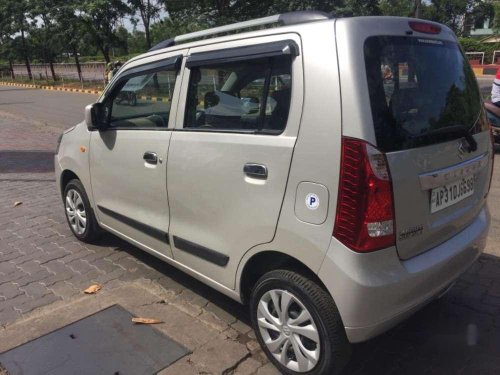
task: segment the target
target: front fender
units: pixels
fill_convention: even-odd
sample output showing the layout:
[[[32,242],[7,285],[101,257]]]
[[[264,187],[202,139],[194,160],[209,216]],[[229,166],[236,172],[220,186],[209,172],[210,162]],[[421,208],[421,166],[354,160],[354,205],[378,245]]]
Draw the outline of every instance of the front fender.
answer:
[[[82,183],[86,191],[91,205],[94,207],[94,203],[91,186],[89,163],[90,155],[90,133],[87,128],[86,124],[83,122],[74,127],[74,129],[64,134],[62,138],[58,153],[55,158],[56,170],[56,180],[58,184],[58,190],[62,193],[61,179],[65,171],[70,171],[76,175]]]

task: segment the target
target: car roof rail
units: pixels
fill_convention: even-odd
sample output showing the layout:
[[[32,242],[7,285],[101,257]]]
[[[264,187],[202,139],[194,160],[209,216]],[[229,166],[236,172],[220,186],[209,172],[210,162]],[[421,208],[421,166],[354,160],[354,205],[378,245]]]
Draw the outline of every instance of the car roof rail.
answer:
[[[285,26],[330,19],[329,14],[319,11],[297,11],[295,12],[291,12],[245,21],[194,32],[177,36],[163,41],[152,47],[148,52],[176,45],[189,40],[197,39],[224,33],[234,32],[233,31],[277,24],[281,26]]]

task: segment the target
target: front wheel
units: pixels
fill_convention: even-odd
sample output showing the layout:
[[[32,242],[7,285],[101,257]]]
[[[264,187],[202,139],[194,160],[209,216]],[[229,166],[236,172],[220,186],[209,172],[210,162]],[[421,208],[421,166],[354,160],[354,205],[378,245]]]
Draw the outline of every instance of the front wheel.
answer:
[[[101,232],[82,183],[77,179],[72,179],[66,186],[64,190],[64,202],[67,221],[70,228],[75,237],[84,242],[91,242],[98,238]]]
[[[315,282],[295,272],[287,270],[276,270],[267,273],[258,281],[252,293],[250,304],[252,324],[259,342],[271,362],[284,374],[334,374],[339,373],[348,361],[350,354],[350,346],[339,313],[331,296]]]

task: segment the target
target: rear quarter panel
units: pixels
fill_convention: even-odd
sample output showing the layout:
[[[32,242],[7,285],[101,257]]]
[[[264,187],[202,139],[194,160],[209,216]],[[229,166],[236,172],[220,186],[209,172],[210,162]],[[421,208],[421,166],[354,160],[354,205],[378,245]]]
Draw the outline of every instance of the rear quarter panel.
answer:
[[[237,282],[240,278],[245,264],[253,255],[263,251],[271,250],[285,253],[300,261],[314,272],[318,271],[331,241],[336,207],[340,154],[341,121],[340,90],[334,32],[334,20],[303,25],[295,31],[301,35],[304,79],[304,100],[302,108],[291,108],[292,111],[302,110],[301,122],[292,160],[285,196],[275,236],[272,242],[254,247],[245,254],[238,269]],[[328,190],[328,200],[319,203],[329,206],[326,220],[318,225],[307,223],[298,219],[295,212],[296,194],[299,183],[305,181],[325,185]]]

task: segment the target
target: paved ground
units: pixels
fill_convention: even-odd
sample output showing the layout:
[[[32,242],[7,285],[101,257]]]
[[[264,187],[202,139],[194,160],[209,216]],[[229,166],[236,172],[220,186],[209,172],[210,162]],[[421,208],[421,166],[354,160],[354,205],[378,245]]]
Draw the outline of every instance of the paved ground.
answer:
[[[106,236],[96,245],[85,245],[76,241],[67,227],[61,203],[54,185],[52,158],[58,132],[83,119],[83,105],[96,99],[88,95],[0,87],[0,352],[115,303],[120,303],[135,314],[166,320],[159,328],[189,348],[194,353],[164,372],[170,374],[269,374],[276,373],[258,349],[249,327],[245,308],[160,261],[111,235]],[[346,370],[348,374],[434,373],[439,374],[496,374],[500,372],[500,246],[500,161],[497,161],[494,181],[489,202],[494,216],[487,251],[448,295],[425,308],[403,324],[374,340],[354,346],[353,359]],[[95,296],[84,296],[80,291],[95,281],[104,285],[102,292]],[[13,207],[15,201],[22,201],[21,205]]]

